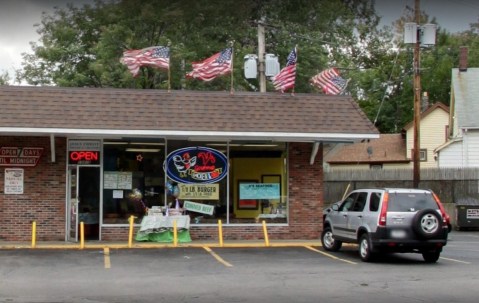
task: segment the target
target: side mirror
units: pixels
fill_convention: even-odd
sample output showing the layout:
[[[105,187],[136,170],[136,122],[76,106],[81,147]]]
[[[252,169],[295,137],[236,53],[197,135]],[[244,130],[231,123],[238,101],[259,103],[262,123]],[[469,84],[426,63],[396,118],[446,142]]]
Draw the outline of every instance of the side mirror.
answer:
[[[331,209],[334,211],[338,211],[339,209],[339,205],[335,203],[335,204],[332,205]]]

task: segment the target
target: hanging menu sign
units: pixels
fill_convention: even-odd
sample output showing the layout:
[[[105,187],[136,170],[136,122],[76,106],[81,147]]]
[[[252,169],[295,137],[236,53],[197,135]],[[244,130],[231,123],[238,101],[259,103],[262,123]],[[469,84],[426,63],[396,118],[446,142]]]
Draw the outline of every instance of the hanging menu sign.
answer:
[[[17,168],[13,169],[8,169],[8,167],[5,171],[4,193],[7,194],[23,194],[24,190],[24,170],[22,169]]]

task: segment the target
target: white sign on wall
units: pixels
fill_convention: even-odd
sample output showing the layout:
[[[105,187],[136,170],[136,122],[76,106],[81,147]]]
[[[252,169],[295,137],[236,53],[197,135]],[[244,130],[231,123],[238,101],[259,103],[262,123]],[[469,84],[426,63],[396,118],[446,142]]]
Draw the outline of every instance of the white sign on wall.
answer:
[[[5,171],[4,194],[23,194],[24,190],[24,169],[18,168],[6,168]]]

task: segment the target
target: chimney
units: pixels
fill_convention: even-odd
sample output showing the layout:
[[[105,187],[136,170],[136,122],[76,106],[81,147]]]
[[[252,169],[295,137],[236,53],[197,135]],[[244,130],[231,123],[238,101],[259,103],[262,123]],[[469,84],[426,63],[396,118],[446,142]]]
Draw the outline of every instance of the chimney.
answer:
[[[426,111],[429,107],[429,99],[428,92],[424,91],[426,92],[423,92],[422,100],[421,105],[421,112],[422,112]]]
[[[464,47],[460,47],[459,60],[459,71],[462,72],[466,72],[468,67],[468,48],[463,46]]]

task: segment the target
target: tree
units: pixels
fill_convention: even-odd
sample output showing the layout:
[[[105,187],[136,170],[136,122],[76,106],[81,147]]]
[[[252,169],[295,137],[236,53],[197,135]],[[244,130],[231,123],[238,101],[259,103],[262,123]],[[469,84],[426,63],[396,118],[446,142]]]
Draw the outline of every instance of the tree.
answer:
[[[3,72],[3,74],[0,74],[0,85],[8,85],[10,78],[8,72],[4,71],[6,72]]]
[[[18,77],[33,85],[83,86],[100,87],[167,88],[168,74],[164,71],[151,68],[142,68],[139,78],[133,78],[119,60],[125,49],[139,49],[150,46],[171,44],[171,84],[173,89],[192,89],[225,90],[229,85],[229,78],[223,77],[206,84],[197,80],[184,80],[184,74],[191,69],[191,62],[206,58],[226,47],[229,41],[235,40],[234,75],[235,90],[250,90],[257,86],[257,82],[243,79],[242,71],[243,55],[256,52],[257,36],[256,22],[261,19],[268,24],[266,52],[279,54],[281,66],[285,64],[286,57],[294,45],[298,44],[299,54],[296,92],[316,91],[309,85],[309,77],[330,66],[352,66],[366,59],[370,54],[363,52],[361,44],[376,40],[372,30],[380,22],[374,11],[371,0],[288,1],[284,0],[254,0],[236,1],[232,0],[200,1],[189,0],[167,1],[147,0],[140,2],[132,0],[110,1],[106,2],[97,0],[94,5],[77,8],[71,5],[64,9],[59,9],[52,15],[44,15],[38,30],[40,37],[39,43],[31,43],[33,53],[23,55],[23,69]]]

